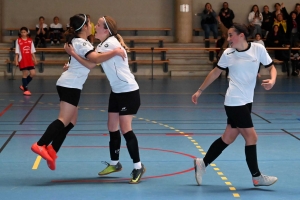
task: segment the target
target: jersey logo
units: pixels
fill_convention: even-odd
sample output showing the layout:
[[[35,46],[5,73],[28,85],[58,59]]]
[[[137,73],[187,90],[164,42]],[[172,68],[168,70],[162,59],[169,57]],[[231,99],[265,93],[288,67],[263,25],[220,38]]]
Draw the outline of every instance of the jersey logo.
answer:
[[[228,55],[232,54],[236,51],[233,51],[228,53],[226,54]]]
[[[104,48],[105,46],[106,48],[110,45],[106,44],[105,44]]]
[[[128,108],[124,107],[121,109],[121,113],[123,110],[123,112],[128,110],[126,109]]]
[[[86,46],[86,43],[84,41],[83,46]]]

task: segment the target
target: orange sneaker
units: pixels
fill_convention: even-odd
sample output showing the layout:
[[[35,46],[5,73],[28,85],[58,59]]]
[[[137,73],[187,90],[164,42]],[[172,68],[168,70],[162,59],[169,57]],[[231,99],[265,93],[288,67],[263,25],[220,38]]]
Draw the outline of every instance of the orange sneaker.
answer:
[[[48,160],[47,159],[47,163],[48,167],[52,170],[55,170],[56,168],[56,160],[58,157],[55,150],[53,149],[52,145],[48,145],[47,148],[48,153],[53,160],[52,161]]]
[[[19,86],[20,90],[24,91],[24,87],[21,85]]]
[[[22,93],[26,96],[31,96],[31,92],[28,90],[26,91],[25,91]]]
[[[43,158],[48,161],[48,160],[52,162],[53,162],[53,160],[49,154],[48,153],[47,148],[46,150],[46,145],[40,146],[37,145],[37,143],[35,143],[31,146],[31,150],[35,153],[39,155]]]

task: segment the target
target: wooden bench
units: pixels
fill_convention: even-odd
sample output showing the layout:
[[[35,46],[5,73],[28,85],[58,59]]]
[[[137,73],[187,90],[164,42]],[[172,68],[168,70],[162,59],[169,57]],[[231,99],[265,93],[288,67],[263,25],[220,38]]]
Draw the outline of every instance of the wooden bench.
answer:
[[[168,49],[166,48],[130,48],[131,60],[136,60],[136,54],[139,53],[154,53],[152,54],[156,53],[160,53],[161,55],[161,60],[166,60],[166,53]]]
[[[153,60],[153,63],[152,60],[131,60],[130,59],[129,64],[132,65],[132,71],[133,73],[137,72],[137,65],[140,64],[149,65],[153,65],[162,64],[163,66],[163,72],[168,72],[168,68],[169,60]]]
[[[137,38],[135,39],[124,39],[125,44],[126,43],[129,43],[130,48],[134,48],[136,42],[137,43],[158,43],[158,47],[162,48],[163,46],[164,39],[141,39]]]
[[[6,28],[5,30],[9,32],[9,36],[12,36],[14,32],[17,32],[19,35],[19,32],[20,28]],[[35,28],[33,29],[34,28],[30,28],[29,31],[32,32],[36,30]]]
[[[169,28],[118,28],[118,31],[133,31],[135,36],[139,35],[138,34],[138,31],[163,31],[165,32],[165,36],[168,36],[169,35],[169,31],[171,31],[171,29]]]

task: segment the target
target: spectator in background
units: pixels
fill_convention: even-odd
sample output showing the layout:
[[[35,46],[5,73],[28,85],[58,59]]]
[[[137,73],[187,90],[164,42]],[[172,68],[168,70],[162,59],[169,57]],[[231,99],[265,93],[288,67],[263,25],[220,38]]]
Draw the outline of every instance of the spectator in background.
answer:
[[[268,34],[271,30],[274,22],[273,15],[269,10],[269,8],[266,4],[263,8],[263,12],[262,13],[263,19],[261,28],[265,31],[264,38],[266,38]]]
[[[253,42],[256,43],[258,43],[264,46],[265,46],[263,40],[262,41],[261,36],[258,32],[255,36],[255,38]],[[258,72],[257,76],[260,77],[261,77],[260,74],[260,67],[259,65]]]
[[[283,7],[285,10],[283,3],[281,4],[277,3],[276,2],[274,6],[275,10],[271,13],[273,14],[273,19],[276,20],[278,14],[282,14],[284,20],[285,19],[287,18],[287,13],[284,12]]]
[[[258,6],[257,5],[253,5],[251,11],[248,16],[248,20],[250,24],[252,38],[254,38],[256,34],[257,33],[262,34],[261,27],[263,19],[263,17],[259,10]]]
[[[288,20],[287,21],[287,39],[290,40],[291,46],[293,47],[297,46],[297,43],[299,39],[300,27],[300,25],[298,21],[297,20],[297,13],[294,11],[292,11],[289,16]]]
[[[62,24],[59,23],[59,19],[56,15],[53,19],[53,23],[50,24],[50,29],[49,27],[50,35],[50,39],[51,45],[54,45],[54,41],[56,41],[56,44],[60,45],[60,41],[63,31],[63,29]]]
[[[283,19],[283,14],[278,14],[274,23],[275,26],[276,24],[279,28],[279,32],[281,32],[283,34],[284,38],[285,41],[287,38],[287,21]]]
[[[88,14],[86,15],[90,22],[91,26],[91,35],[89,36],[88,37],[89,42],[93,45],[95,37],[95,26],[93,22],[91,22],[90,15]]]
[[[284,47],[285,45],[285,43],[287,43],[284,35],[280,30],[279,32],[279,27],[278,25],[274,25],[272,30],[268,35],[268,36],[266,40],[266,46],[271,47]],[[289,55],[287,55],[288,51],[286,50],[274,50],[275,58],[276,59],[282,61],[284,61],[282,65],[282,72],[286,72],[288,68],[288,65]],[[288,75],[289,77],[289,74]]]
[[[41,43],[41,47],[46,47],[46,40],[48,29],[47,23],[46,25],[44,22],[45,18],[42,16],[40,16],[39,18],[39,22],[40,23],[36,24],[36,33],[35,42],[34,44],[37,48]]]
[[[66,31],[64,33],[64,37],[65,35],[66,42],[70,40],[69,39],[72,35],[70,31],[70,26],[68,23],[66,26]]]
[[[216,12],[212,9],[212,7],[210,3],[206,3],[205,6],[205,8],[202,13],[198,13],[194,15],[201,16],[201,26],[205,33],[205,39],[208,39],[210,34],[210,31],[212,31],[214,36],[215,42],[216,42],[218,34],[217,23],[216,16],[217,16]]]
[[[228,3],[226,2],[223,3],[223,8],[220,10],[219,15],[220,19],[224,26],[228,29],[233,25],[233,20],[235,16],[233,11],[230,8],[229,10]]]

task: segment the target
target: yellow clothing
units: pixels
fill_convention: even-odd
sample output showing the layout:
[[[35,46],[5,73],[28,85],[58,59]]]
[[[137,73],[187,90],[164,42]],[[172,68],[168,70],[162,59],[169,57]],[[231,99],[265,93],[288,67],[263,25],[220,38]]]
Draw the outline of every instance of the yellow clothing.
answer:
[[[283,28],[285,33],[286,33],[287,29],[287,25],[286,20],[282,20],[281,22],[274,22],[274,25],[277,25],[279,28],[280,24],[281,24]]]
[[[91,35],[95,35],[95,27],[93,22],[90,22],[91,26]]]

